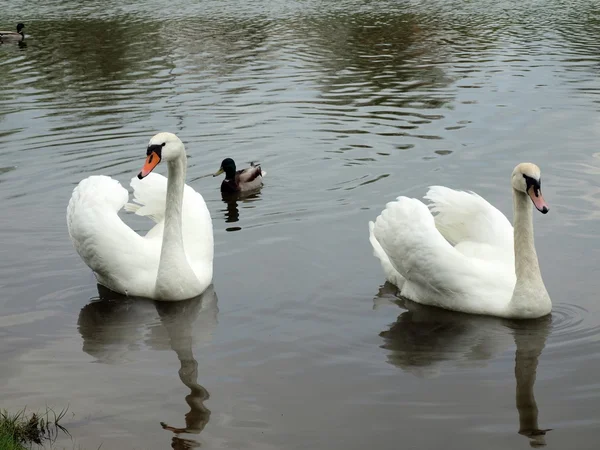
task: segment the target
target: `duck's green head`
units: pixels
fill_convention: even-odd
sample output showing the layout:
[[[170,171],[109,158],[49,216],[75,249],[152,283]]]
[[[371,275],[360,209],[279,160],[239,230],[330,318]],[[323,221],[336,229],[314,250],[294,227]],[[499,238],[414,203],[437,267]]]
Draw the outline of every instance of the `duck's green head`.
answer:
[[[223,173],[227,174],[226,175],[226,179],[233,179],[235,176],[236,170],[236,166],[234,160],[230,158],[227,158],[223,160],[219,169],[213,176],[217,176]]]
[[[17,32],[20,33],[21,31],[25,26],[23,23],[19,23],[17,26]]]

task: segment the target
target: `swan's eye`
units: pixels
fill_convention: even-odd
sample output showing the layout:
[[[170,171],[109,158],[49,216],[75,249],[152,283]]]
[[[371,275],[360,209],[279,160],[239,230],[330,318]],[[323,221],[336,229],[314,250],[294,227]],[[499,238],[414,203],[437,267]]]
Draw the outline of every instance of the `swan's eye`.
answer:
[[[166,144],[166,142],[163,142],[161,145],[161,147],[164,147]]]
[[[146,154],[148,155],[146,156],[150,156],[154,151],[160,159],[163,156],[161,155],[162,149],[162,145],[159,145],[156,144],[148,146]]]
[[[523,174],[524,179],[525,178],[527,189],[528,190],[533,187],[534,192],[536,197],[538,196],[541,189],[541,179],[538,180],[532,177]]]

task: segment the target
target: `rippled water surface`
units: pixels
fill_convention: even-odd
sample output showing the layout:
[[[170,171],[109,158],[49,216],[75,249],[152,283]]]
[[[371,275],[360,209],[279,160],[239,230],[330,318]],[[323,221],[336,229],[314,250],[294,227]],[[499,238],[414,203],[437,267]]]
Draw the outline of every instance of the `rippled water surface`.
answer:
[[[59,448],[110,449],[222,448],[227,449],[515,449],[544,445],[553,448],[597,449],[600,436],[600,309],[597,293],[600,287],[600,149],[600,6],[593,0],[457,1],[262,0],[244,1],[132,1],[33,0],[2,5],[2,29],[26,22],[26,43],[0,44],[0,408],[70,408],[63,424],[73,434],[58,441]],[[554,303],[553,317],[530,324],[459,315],[403,302],[387,284],[369,246],[367,223],[400,193],[421,197],[432,183],[475,190],[512,218],[509,176],[516,163],[527,159],[541,165],[550,215],[535,215],[536,240],[543,276]],[[159,130],[174,131],[185,141],[189,155],[188,182],[205,197],[215,225],[214,287],[199,300],[169,305],[123,299],[97,289],[93,275],[73,250],[66,230],[65,211],[73,186],[89,174],[107,174],[126,184],[141,168],[148,139]],[[224,203],[216,179],[200,177],[216,170],[225,156],[242,163],[259,160],[268,173],[262,193],[243,201]],[[125,219],[142,233],[150,227],[149,221],[127,215]]]

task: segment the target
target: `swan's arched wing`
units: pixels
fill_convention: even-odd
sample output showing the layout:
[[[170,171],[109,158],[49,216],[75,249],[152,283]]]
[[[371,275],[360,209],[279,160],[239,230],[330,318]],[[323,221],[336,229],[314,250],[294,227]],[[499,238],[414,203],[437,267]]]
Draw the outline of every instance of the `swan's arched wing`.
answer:
[[[167,178],[157,173],[153,172],[139,180],[137,176],[132,178],[130,184],[133,189],[133,202],[125,204],[125,210],[133,212],[137,215],[149,217],[157,223],[164,220],[166,204]]]
[[[126,203],[125,210],[133,212],[137,215],[149,217],[157,223],[163,221],[165,216],[166,204],[167,183],[168,179],[162,175],[153,172],[142,179],[138,179],[137,176],[132,178],[130,184],[133,189],[133,199],[134,203]],[[182,211],[184,222],[187,213],[197,210],[204,210],[208,211],[206,205],[202,196],[191,187],[186,184],[184,188],[184,195]],[[191,218],[196,217],[192,213]]]
[[[373,248],[373,253],[379,260],[387,280],[400,289],[404,283],[404,279],[394,267],[389,257],[384,250],[379,242],[375,237],[374,232],[375,225],[374,222],[369,222],[369,240]]]
[[[190,265],[200,279],[205,276],[209,266],[211,271],[214,250],[213,239],[212,220],[208,209],[202,195],[186,184],[184,188],[184,196],[182,206],[182,229],[185,251]],[[158,224],[147,233],[148,238],[161,240],[166,206],[167,178],[159,174],[153,172],[141,180],[136,177],[132,178],[130,184],[134,191],[134,203],[128,203],[124,208],[138,215],[150,217]]]
[[[185,184],[182,214],[182,228],[185,251],[190,265],[200,280],[202,275],[207,276],[204,272],[210,269],[212,277],[212,265],[214,250],[213,229],[211,216],[202,195],[189,186]]]
[[[425,204],[418,200],[405,197],[399,197],[396,201],[388,203],[382,213],[376,220],[373,230],[373,234],[395,269],[409,282],[404,285],[420,286],[422,292],[428,291],[432,293],[440,294],[445,292],[452,293],[457,293],[461,291],[461,283],[465,276],[474,276],[473,263],[465,256],[459,252],[440,234],[435,225],[433,217]],[[406,289],[401,289],[404,296]]]
[[[512,252],[513,244],[513,228],[505,215],[477,194],[469,192],[458,191],[441,186],[431,186],[424,198],[430,201],[429,208],[435,216],[435,225],[442,235],[453,245],[466,241],[494,246]]]
[[[149,295],[154,288],[158,263],[156,256],[160,253],[156,247],[160,242],[144,239],[121,220],[117,213],[128,201],[128,192],[115,180],[106,176],[91,176],[81,181],[74,190],[67,209],[67,225],[70,236],[76,250],[84,261],[97,275],[100,283],[118,292],[125,292],[135,286],[143,291],[136,295],[142,295],[147,287]]]

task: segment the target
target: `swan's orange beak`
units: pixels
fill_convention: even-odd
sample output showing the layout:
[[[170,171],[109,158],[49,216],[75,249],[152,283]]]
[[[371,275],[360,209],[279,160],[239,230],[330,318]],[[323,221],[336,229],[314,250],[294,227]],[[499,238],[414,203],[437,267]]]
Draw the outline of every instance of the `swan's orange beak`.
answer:
[[[541,189],[536,186],[530,186],[527,192],[536,208],[544,214],[548,213],[549,208],[542,195]]]
[[[138,179],[142,179],[148,175],[159,163],[161,159],[160,155],[157,152],[153,151],[147,156],[144,166],[138,175]]]

